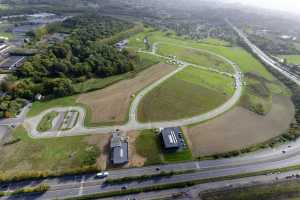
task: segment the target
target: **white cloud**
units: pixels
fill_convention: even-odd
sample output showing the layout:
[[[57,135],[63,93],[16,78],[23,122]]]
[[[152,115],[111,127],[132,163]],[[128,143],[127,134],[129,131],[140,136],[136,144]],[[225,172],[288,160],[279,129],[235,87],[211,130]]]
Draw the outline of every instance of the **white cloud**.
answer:
[[[246,5],[250,5],[264,8],[280,10],[284,11],[291,12],[298,14],[300,14],[300,1],[298,0],[225,0],[223,1],[232,2],[238,2]]]

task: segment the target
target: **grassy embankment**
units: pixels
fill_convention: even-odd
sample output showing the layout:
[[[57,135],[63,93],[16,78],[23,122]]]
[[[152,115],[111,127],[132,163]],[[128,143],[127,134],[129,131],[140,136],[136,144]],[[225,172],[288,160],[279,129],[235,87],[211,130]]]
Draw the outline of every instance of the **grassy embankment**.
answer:
[[[150,121],[154,121],[171,120],[190,117],[199,114],[207,112],[215,108],[225,102],[234,93],[233,84],[233,79],[219,74],[192,67],[189,67],[180,72],[179,72],[146,95],[142,100],[138,110],[138,119],[143,122]]]
[[[8,39],[12,39],[13,37],[12,33],[8,32],[9,29],[11,29],[9,28],[13,26],[13,24],[8,24],[10,23],[2,22],[4,23],[0,23],[0,37],[3,37]],[[1,10],[1,3],[0,5],[0,12]]]
[[[0,166],[0,170],[9,174],[19,173],[26,171],[62,171],[89,165],[95,164],[97,158],[100,154],[100,150],[95,146],[88,143],[89,136],[80,136],[57,138],[37,139],[33,139],[28,136],[24,128],[21,126],[12,130],[12,140],[16,141],[16,142],[0,146],[0,157],[1,161]]]
[[[233,73],[233,69],[231,65],[220,58],[217,57],[208,53],[204,52],[199,49],[200,50],[191,49],[187,47],[186,48],[182,46],[176,46],[176,43],[168,44],[170,43],[159,43],[157,47],[158,47],[158,54],[166,56],[173,55],[177,57],[178,59],[195,64],[206,67],[215,69],[226,72]]]
[[[253,186],[249,187],[243,187],[235,189],[207,193],[200,195],[201,199],[206,200],[254,200],[258,199],[261,200],[278,199],[282,199],[297,200],[300,195],[300,184],[299,180],[279,183],[275,183],[266,185]]]
[[[54,112],[54,111],[49,113],[44,116],[43,117],[39,123],[37,127],[37,130],[41,132],[44,132],[50,130],[52,127],[52,121],[56,118],[54,117],[58,116],[58,112]]]
[[[300,55],[280,55],[279,57],[286,59],[288,64],[298,64],[299,66],[300,62]]]
[[[135,142],[136,150],[138,154],[145,158],[146,158],[145,165],[151,165],[163,163],[181,162],[184,161],[192,160],[192,155],[189,149],[190,148],[186,148],[176,152],[167,152],[163,151],[162,145],[159,136],[158,136],[151,130],[144,130],[140,132],[138,137]]]

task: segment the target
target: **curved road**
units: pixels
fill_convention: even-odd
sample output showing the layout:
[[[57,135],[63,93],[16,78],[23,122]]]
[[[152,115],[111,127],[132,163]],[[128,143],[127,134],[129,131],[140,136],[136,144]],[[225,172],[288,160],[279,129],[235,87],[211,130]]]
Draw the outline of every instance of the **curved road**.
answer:
[[[129,120],[126,124],[122,125],[110,126],[96,127],[90,128],[84,127],[85,111],[82,107],[58,107],[49,109],[41,113],[37,116],[31,118],[25,119],[24,126],[30,136],[34,138],[45,137],[50,137],[69,136],[76,135],[109,133],[117,129],[124,131],[148,129],[165,127],[182,126],[193,124],[205,121],[214,118],[219,115],[225,112],[234,106],[238,101],[242,93],[241,73],[237,65],[231,61],[226,58],[222,56],[206,50],[191,48],[195,50],[208,53],[214,56],[218,57],[222,59],[233,67],[235,73],[234,75],[211,68],[208,68],[190,63],[181,61],[183,63],[177,69],[164,77],[145,88],[139,93],[137,95],[133,101],[130,107],[129,114]],[[137,117],[137,112],[139,103],[145,95],[166,80],[188,66],[196,67],[224,75],[229,76],[234,78],[236,87],[235,91],[231,98],[222,105],[206,113],[189,118],[182,119],[169,121],[154,122],[144,123],[138,122]],[[54,130],[41,133],[37,130],[37,126],[40,121],[44,115],[52,111],[60,112],[64,112],[70,110],[76,110],[80,113],[78,121],[76,125],[72,129],[65,131],[58,131]],[[156,54],[156,47],[158,43],[154,43],[153,47],[151,52],[145,52],[165,59],[169,58],[164,56]],[[189,48],[191,47],[183,47],[185,48]]]

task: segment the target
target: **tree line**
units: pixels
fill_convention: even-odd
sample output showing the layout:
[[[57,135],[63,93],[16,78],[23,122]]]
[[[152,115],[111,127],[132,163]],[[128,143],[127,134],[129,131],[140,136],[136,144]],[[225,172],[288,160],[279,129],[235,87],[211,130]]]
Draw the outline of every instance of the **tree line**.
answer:
[[[89,15],[79,16],[67,19],[59,25],[55,27],[57,31],[62,30],[72,30],[64,42],[41,48],[39,53],[31,57],[6,80],[1,86],[2,91],[6,94],[0,106],[0,117],[7,117],[11,115],[11,112],[15,113],[16,108],[20,107],[13,104],[18,104],[20,98],[29,100],[33,100],[36,94],[41,94],[48,99],[70,95],[75,93],[73,84],[84,81],[93,77],[102,78],[128,72],[134,70],[136,64],[140,59],[134,52],[130,52],[126,50],[119,51],[109,44],[100,41],[103,39],[111,37],[123,31],[125,31],[133,27],[133,24],[109,17],[104,17],[99,15],[91,14]]]

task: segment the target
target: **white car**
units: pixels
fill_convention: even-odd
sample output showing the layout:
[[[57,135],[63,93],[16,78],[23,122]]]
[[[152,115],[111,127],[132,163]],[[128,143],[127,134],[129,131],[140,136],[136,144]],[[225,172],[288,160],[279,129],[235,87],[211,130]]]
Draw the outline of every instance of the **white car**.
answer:
[[[108,176],[109,174],[109,172],[100,172],[96,174],[96,177],[99,178],[104,178]]]

